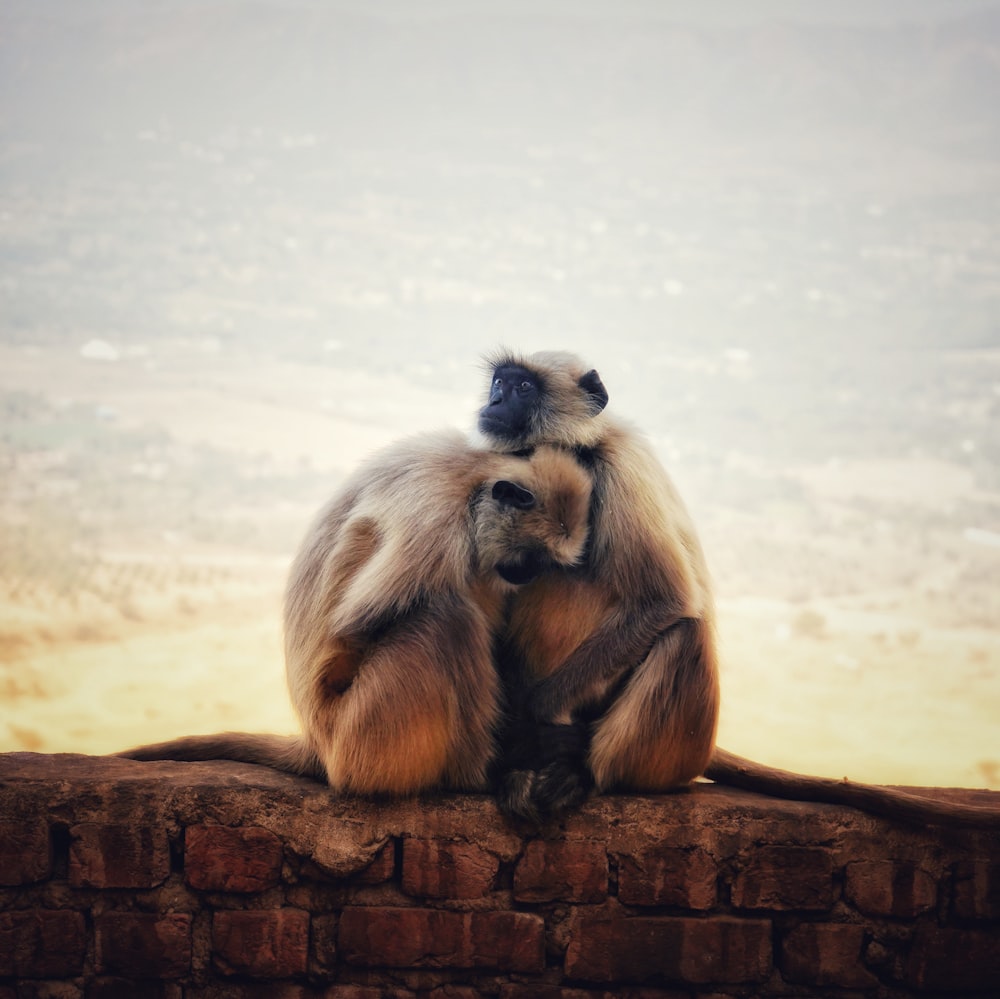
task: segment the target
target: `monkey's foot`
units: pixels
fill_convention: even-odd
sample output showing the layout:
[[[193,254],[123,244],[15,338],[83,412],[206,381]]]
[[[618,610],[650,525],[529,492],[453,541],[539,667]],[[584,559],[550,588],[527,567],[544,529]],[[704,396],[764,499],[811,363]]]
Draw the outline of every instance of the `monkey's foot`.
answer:
[[[498,807],[506,815],[539,826],[552,818],[557,818],[581,804],[588,796],[594,783],[588,771],[577,761],[559,759],[538,770],[510,770],[500,780],[497,792]]]
[[[532,798],[536,808],[543,814],[554,817],[560,816],[582,804],[589,795],[594,783],[589,771],[580,759],[564,758],[553,761],[537,774],[532,790]]]
[[[538,772],[529,770],[510,770],[501,776],[497,790],[497,803],[502,812],[512,818],[520,819],[535,825],[541,825],[544,819],[534,803],[532,792],[538,777]]]

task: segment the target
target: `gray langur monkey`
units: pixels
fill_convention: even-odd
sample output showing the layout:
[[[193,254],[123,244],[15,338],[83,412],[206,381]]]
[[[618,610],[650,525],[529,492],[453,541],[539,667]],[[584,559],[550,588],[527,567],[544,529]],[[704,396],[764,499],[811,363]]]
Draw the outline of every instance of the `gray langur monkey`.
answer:
[[[569,352],[545,352],[523,355],[502,351],[487,359],[491,382],[477,425],[487,445],[500,453],[539,454],[539,449],[557,448],[574,457],[593,479],[589,539],[584,562],[540,577],[512,596],[507,626],[498,645],[498,666],[505,686],[508,711],[497,776],[499,806],[508,814],[538,823],[579,803],[593,789],[656,792],[684,786],[703,774],[714,781],[781,797],[842,803],[892,818],[959,825],[1000,827],[1000,810],[933,800],[890,788],[823,779],[775,770],[714,747],[720,698],[712,591],[707,567],[694,527],[681,499],[650,446],[635,429],[605,412],[609,396],[598,374]]]
[[[475,791],[487,790],[501,708],[501,693],[492,655],[507,596],[518,587],[557,566],[569,568],[582,558],[588,533],[591,479],[572,457],[552,448],[540,448],[527,458],[474,449],[461,434],[446,432],[407,439],[381,452],[358,470],[314,521],[291,568],[285,602],[285,656],[289,690],[304,731],[299,737],[232,733],[186,737],[117,754],[137,760],[234,759],[325,779],[337,791],[400,795],[436,788]]]

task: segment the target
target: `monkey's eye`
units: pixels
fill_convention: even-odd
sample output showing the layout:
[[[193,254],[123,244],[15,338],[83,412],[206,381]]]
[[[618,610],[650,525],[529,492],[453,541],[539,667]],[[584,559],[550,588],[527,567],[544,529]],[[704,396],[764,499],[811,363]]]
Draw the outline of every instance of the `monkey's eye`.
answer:
[[[503,379],[499,377],[496,377],[493,382],[493,387],[498,388],[502,387],[503,383]]]
[[[525,393],[531,391],[534,387],[533,381],[526,379],[520,383],[518,387],[520,392]]]

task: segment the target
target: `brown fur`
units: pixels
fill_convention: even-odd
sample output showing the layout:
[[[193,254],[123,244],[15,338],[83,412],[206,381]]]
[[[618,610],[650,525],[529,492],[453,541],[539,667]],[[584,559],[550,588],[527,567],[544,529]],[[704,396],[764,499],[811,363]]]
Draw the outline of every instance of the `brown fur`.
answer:
[[[714,747],[719,695],[713,604],[705,560],[684,505],[650,448],[634,430],[601,412],[581,386],[596,382],[607,397],[597,375],[570,354],[549,352],[522,357],[504,352],[489,359],[490,370],[512,364],[538,374],[543,390],[539,414],[526,432],[506,440],[483,429],[490,446],[501,450],[527,450],[545,444],[575,450],[590,467],[594,479],[589,556],[583,569],[548,575],[521,589],[513,599],[506,637],[508,683],[522,688],[536,723],[569,722],[582,707],[594,714],[587,762],[598,792],[614,788],[658,792],[687,784],[702,773],[715,781],[779,797],[839,803],[902,820],[1000,829],[1000,810],[941,801],[885,787],[830,780],[775,770]],[[546,775],[517,770],[501,782],[501,801],[514,814],[540,819],[545,816],[534,799]],[[546,800],[576,802],[580,794],[561,786]]]
[[[491,649],[511,586],[498,575],[497,566],[516,566],[533,556],[542,565],[572,566],[581,558],[587,541],[590,478],[569,455],[543,448],[529,458],[500,455],[470,447],[459,433],[442,433],[400,442],[365,464],[319,515],[292,566],[285,600],[285,655],[290,695],[303,725],[303,736],[286,739],[237,733],[181,739],[120,754],[139,759],[241,759],[326,778],[335,789],[366,794],[404,794],[435,787],[482,791],[486,787],[500,708],[500,692]],[[535,495],[529,510],[498,502],[491,491],[496,482],[515,482]]]

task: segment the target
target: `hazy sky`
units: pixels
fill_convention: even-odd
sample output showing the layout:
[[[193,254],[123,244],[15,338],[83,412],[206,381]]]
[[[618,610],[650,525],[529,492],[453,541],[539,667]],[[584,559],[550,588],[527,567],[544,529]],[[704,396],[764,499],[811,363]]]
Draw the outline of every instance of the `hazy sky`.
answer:
[[[467,14],[476,8],[489,12],[546,13],[590,15],[614,11],[617,17],[629,13],[644,16],[701,24],[743,24],[773,19],[815,22],[891,23],[896,21],[955,16],[965,12],[997,7],[996,0],[855,0],[822,3],[815,0],[710,0],[706,3],[689,0],[624,0],[611,4],[606,0],[509,0],[501,4],[490,0],[476,0],[472,3],[452,0],[432,0],[416,5],[390,0],[374,4],[345,0],[344,7],[372,12],[383,11],[412,15],[419,13],[461,12]]]
[[[993,221],[1000,211],[1000,0],[706,0],[45,0],[0,0],[0,402],[7,405],[0,452],[11,517],[0,516],[0,549],[14,552],[0,571],[0,613],[18,613],[9,689],[30,690],[0,729],[0,748],[103,751],[196,730],[289,728],[280,661],[279,568],[336,482],[377,445],[409,432],[468,423],[481,398],[480,356],[502,342],[516,348],[571,347],[602,372],[617,413],[635,420],[663,458],[695,515],[719,591],[726,672],[722,745],[785,767],[892,782],[999,784],[1000,650],[996,549],[984,543],[1000,526],[1000,236]]]

